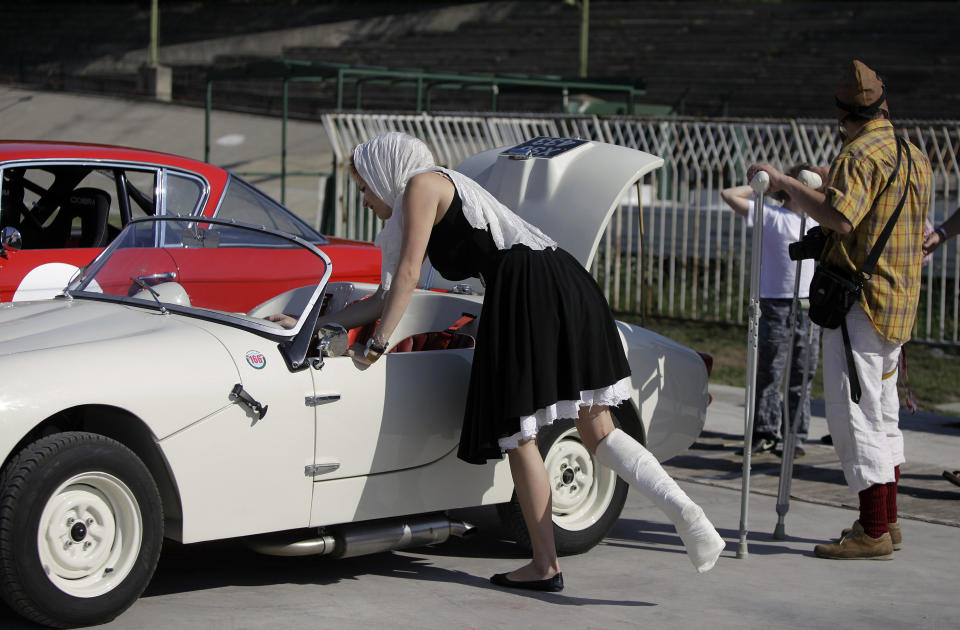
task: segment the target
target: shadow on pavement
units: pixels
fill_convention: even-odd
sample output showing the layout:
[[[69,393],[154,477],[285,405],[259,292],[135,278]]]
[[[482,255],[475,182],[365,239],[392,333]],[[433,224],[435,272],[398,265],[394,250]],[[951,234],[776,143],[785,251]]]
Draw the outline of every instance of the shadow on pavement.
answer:
[[[234,541],[188,545],[169,543],[165,548],[153,580],[144,593],[143,598],[235,586],[259,586],[275,584],[315,585],[319,587],[357,578],[362,575],[377,575],[393,578],[461,584],[470,587],[497,590],[504,590],[491,584],[487,576],[479,576],[435,566],[427,556],[436,555],[458,556],[467,551],[475,557],[527,558],[526,554],[513,553],[515,545],[491,538],[476,537],[468,541],[455,539],[434,547],[411,549],[409,553],[388,552],[355,558],[335,559],[316,557],[283,558],[258,555]],[[565,596],[561,593],[542,593],[516,590],[515,594],[561,605],[584,606],[588,605],[655,606],[655,603],[637,601],[574,597]]]

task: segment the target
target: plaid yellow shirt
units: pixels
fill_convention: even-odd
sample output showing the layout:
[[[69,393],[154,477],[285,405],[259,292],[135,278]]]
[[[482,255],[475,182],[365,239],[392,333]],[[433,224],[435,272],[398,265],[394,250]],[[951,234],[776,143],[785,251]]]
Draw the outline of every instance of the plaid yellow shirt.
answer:
[[[893,126],[887,119],[869,121],[856,135],[845,142],[831,168],[826,196],[829,204],[846,217],[855,229],[844,236],[834,232],[827,246],[826,262],[845,268],[863,269],[869,254],[902,196],[907,175],[907,153],[902,153],[899,173],[881,197],[877,198],[893,172],[896,161],[897,148]],[[861,303],[876,329],[890,341],[902,344],[909,340],[915,319],[920,290],[923,231],[930,203],[931,173],[928,158],[917,148],[908,142],[913,161],[909,188],[904,206],[870,279],[865,284]]]

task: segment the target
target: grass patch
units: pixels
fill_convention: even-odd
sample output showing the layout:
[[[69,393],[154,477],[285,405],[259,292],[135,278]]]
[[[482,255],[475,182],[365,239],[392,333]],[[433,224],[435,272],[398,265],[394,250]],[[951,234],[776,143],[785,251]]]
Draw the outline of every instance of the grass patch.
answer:
[[[746,379],[747,351],[747,326],[715,322],[693,321],[662,317],[642,317],[631,313],[617,313],[617,319],[640,325],[700,352],[713,355],[714,365],[710,379],[712,383],[744,387]],[[960,402],[960,348],[948,346],[944,347],[911,342],[904,347],[907,364],[908,383],[918,402],[921,411],[958,416],[960,412],[946,411],[937,407],[944,404]],[[818,367],[812,390],[813,398],[823,398],[822,365]],[[900,386],[902,402],[906,390]]]

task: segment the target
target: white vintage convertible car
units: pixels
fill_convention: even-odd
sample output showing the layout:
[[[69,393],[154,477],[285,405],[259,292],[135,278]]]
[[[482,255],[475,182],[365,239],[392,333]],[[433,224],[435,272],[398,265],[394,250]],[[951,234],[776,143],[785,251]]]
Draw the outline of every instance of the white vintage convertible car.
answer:
[[[135,221],[55,300],[0,304],[0,459],[0,586],[7,605],[36,622],[62,627],[104,623],[132,605],[152,578],[164,536],[185,543],[240,537],[256,550],[275,555],[323,554],[340,557],[441,542],[469,527],[446,516],[449,509],[498,504],[504,521],[522,543],[525,539],[506,460],[471,466],[456,457],[476,324],[483,298],[478,289],[438,290],[439,279],[428,268],[408,310],[394,336],[395,349],[365,370],[343,354],[348,339],[364,334],[330,325],[314,334],[314,321],[374,292],[375,285],[329,281],[330,258],[305,240],[272,230],[213,219],[162,217]],[[550,234],[585,264],[594,255],[603,225],[629,185],[661,163],[659,158],[619,147],[577,140],[539,139],[509,150],[485,152],[459,166]],[[706,360],[693,351],[639,327],[618,323],[632,370],[632,400],[615,410],[616,421],[663,460],[690,446],[703,427],[708,400]],[[554,519],[560,553],[580,553],[599,542],[619,516],[628,486],[596,463],[578,439],[570,420],[543,430],[539,442],[553,486]],[[281,312],[297,315],[297,326],[288,330],[263,318]]]

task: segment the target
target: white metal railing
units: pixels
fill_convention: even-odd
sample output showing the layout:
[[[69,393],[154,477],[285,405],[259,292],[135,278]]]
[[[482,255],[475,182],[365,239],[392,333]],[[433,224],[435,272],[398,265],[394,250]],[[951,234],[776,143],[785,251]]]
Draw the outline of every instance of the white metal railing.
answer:
[[[328,114],[323,120],[335,154],[335,235],[371,241],[381,226],[361,208],[355,186],[350,185],[346,164],[353,146],[384,131],[399,130],[421,138],[431,147],[439,163],[452,168],[467,157],[484,150],[516,144],[538,135],[585,138],[636,148],[665,158],[665,166],[643,179],[614,214],[591,268],[615,310],[643,314],[744,323],[749,290],[749,236],[744,219],[727,209],[718,196],[722,188],[744,182],[746,167],[759,160],[783,168],[796,163],[828,164],[840,147],[835,121],[778,119],[738,120],[549,115],[440,114]],[[955,238],[940,248],[925,268],[915,339],[960,344],[960,259]],[[960,145],[960,121],[899,121],[896,127],[929,156],[934,176],[934,193],[928,216],[934,225],[941,223],[960,203],[960,167],[956,153]]]

